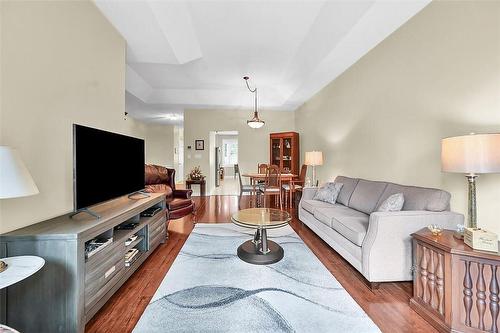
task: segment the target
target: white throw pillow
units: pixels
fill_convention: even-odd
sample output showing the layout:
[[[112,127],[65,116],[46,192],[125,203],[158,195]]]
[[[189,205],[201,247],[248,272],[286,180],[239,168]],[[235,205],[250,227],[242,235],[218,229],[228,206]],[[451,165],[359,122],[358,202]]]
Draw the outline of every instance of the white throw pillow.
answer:
[[[331,182],[332,183],[326,183],[323,187],[319,188],[314,197],[313,200],[317,200],[327,202],[333,204],[335,204],[336,201],[341,189],[343,185],[344,184]]]
[[[399,211],[403,208],[404,202],[404,195],[401,193],[397,193],[390,196],[385,200],[382,203],[379,207],[377,211],[380,212],[390,212]]]

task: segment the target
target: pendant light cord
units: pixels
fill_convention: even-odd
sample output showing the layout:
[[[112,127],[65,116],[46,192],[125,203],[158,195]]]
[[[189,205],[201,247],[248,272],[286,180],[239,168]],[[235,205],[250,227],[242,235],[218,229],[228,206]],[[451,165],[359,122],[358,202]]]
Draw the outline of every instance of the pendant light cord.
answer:
[[[250,87],[248,82],[249,78],[250,77],[245,76],[244,79],[248,89],[250,92],[254,93],[255,100],[254,107],[254,112],[256,115],[257,111],[257,87],[256,87],[252,90]]]

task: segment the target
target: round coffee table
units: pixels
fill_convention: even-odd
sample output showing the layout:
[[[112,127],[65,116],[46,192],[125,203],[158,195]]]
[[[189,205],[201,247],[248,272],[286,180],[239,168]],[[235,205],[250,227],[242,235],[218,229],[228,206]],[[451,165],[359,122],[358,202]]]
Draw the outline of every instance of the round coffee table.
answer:
[[[248,228],[257,229],[253,239],[247,241],[239,246],[237,252],[238,257],[244,261],[249,263],[261,265],[276,263],[282,259],[284,255],[284,251],[282,247],[276,243],[267,239],[267,229],[272,229],[282,227],[286,225],[291,221],[291,217],[289,213],[278,209],[264,208],[251,208],[241,210],[233,215],[231,220],[236,225]]]

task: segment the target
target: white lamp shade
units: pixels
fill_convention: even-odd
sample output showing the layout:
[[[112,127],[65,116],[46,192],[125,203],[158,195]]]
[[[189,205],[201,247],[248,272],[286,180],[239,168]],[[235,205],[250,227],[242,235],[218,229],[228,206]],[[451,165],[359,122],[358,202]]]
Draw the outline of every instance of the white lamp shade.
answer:
[[[500,173],[500,133],[495,134],[475,134],[446,138],[442,140],[442,149],[441,153],[442,167],[443,171],[448,172],[472,174],[493,173]]]
[[[0,146],[0,199],[14,198],[38,194],[39,191],[29,172],[25,166],[16,150],[6,146]]]
[[[323,163],[323,156],[322,152],[318,151],[311,151],[305,153],[305,164],[309,166],[315,166],[322,165]]]
[[[260,120],[249,120],[251,121],[247,121],[247,125],[252,128],[255,129],[257,129],[263,127],[265,124],[265,122]]]

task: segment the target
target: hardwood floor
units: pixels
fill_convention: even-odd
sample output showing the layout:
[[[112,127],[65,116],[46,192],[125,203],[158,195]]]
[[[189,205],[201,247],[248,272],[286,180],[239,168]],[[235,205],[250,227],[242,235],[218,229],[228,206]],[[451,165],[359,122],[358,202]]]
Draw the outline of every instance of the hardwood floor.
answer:
[[[195,223],[221,223],[230,222],[231,214],[238,210],[238,196],[212,196],[195,198],[197,209],[196,215],[177,220],[169,221],[169,240],[157,249],[94,317],[86,326],[87,333],[131,332],[164,277],[193,228]],[[438,332],[409,307],[409,301],[412,290],[411,282],[399,283],[383,283],[378,290],[371,290],[365,283],[361,275],[341,257],[307,227],[294,217],[291,225],[297,233],[320,260],[379,327],[384,332],[423,332],[430,333]],[[249,197],[242,197],[241,208],[249,207]]]

